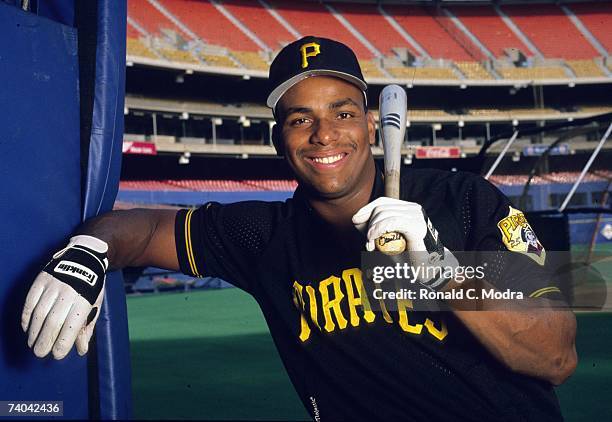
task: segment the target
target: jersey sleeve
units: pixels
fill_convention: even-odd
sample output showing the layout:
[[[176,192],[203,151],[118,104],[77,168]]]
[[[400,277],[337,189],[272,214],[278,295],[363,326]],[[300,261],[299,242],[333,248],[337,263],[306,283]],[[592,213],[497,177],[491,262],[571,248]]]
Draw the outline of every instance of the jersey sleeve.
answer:
[[[466,250],[480,251],[488,267],[486,271],[488,281],[501,290],[521,291],[525,297],[541,297],[553,300],[564,300],[562,293],[546,264],[546,251],[528,222],[523,212],[513,207],[508,198],[494,186],[483,178],[477,177],[471,184],[466,194],[462,212],[463,221],[466,234]]]
[[[210,202],[196,209],[187,209],[179,210],[175,223],[176,250],[182,272],[195,277],[218,277],[248,292],[252,291],[254,281],[253,270],[258,258],[263,252],[271,239],[275,224],[275,203],[267,203],[256,201],[246,201],[227,205]]]

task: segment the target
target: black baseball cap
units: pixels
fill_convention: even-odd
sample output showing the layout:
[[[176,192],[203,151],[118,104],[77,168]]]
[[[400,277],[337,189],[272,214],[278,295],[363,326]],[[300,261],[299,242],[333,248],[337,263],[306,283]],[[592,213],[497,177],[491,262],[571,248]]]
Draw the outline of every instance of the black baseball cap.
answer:
[[[280,98],[292,87],[299,82],[309,77],[322,75],[333,76],[343,79],[357,86],[364,94],[364,100],[366,97],[367,85],[362,74],[358,60],[353,51],[347,46],[334,40],[312,36],[308,36],[287,45],[277,55],[271,65],[269,73],[269,95],[267,99],[267,105],[274,110]]]

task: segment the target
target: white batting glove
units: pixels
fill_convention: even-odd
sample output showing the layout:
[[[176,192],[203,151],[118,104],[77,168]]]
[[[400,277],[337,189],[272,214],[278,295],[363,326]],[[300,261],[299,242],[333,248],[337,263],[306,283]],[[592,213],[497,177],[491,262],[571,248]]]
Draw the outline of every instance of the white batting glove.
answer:
[[[108,268],[107,250],[109,246],[103,241],[92,236],[80,235],[71,238],[69,244],[63,249],[57,252],[35,280],[28,293],[23,310],[21,322],[23,331],[28,333],[28,345],[37,357],[44,357],[52,351],[54,359],[62,359],[68,354],[75,342],[78,353],[82,356],[87,353],[90,340],[98,317],[104,294],[105,273]]]
[[[376,239],[386,233],[393,232],[401,233],[407,241],[406,249],[411,259],[413,266],[424,265],[443,267],[452,266],[453,268],[459,265],[457,260],[454,256],[442,243],[436,230],[420,204],[386,197],[379,197],[359,210],[351,219],[357,229],[366,234],[367,238],[366,249],[374,252]],[[451,280],[441,277],[436,277],[429,279],[420,278],[417,281],[429,288],[436,290],[442,289]]]

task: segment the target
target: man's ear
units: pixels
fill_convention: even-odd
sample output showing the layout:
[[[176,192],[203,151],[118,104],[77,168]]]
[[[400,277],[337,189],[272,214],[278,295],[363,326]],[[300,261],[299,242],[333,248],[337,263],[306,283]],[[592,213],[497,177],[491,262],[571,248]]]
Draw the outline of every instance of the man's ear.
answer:
[[[368,110],[367,115],[367,123],[368,129],[369,143],[370,145],[374,145],[376,141],[376,124],[374,116],[372,112]]]
[[[272,141],[277,153],[278,157],[283,157],[284,155],[284,142],[282,136],[282,131],[281,126],[279,123],[275,123],[273,127],[272,128]]]

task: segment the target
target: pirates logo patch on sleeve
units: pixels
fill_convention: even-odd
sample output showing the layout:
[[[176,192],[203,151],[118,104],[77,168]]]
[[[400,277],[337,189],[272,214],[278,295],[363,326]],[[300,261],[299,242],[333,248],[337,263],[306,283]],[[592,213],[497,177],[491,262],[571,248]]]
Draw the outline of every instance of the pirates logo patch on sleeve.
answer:
[[[497,225],[502,235],[502,240],[508,250],[525,254],[534,260],[540,265],[544,265],[546,254],[545,250],[543,246],[536,237],[535,233],[524,216],[523,212],[510,206],[508,216],[499,221]]]

